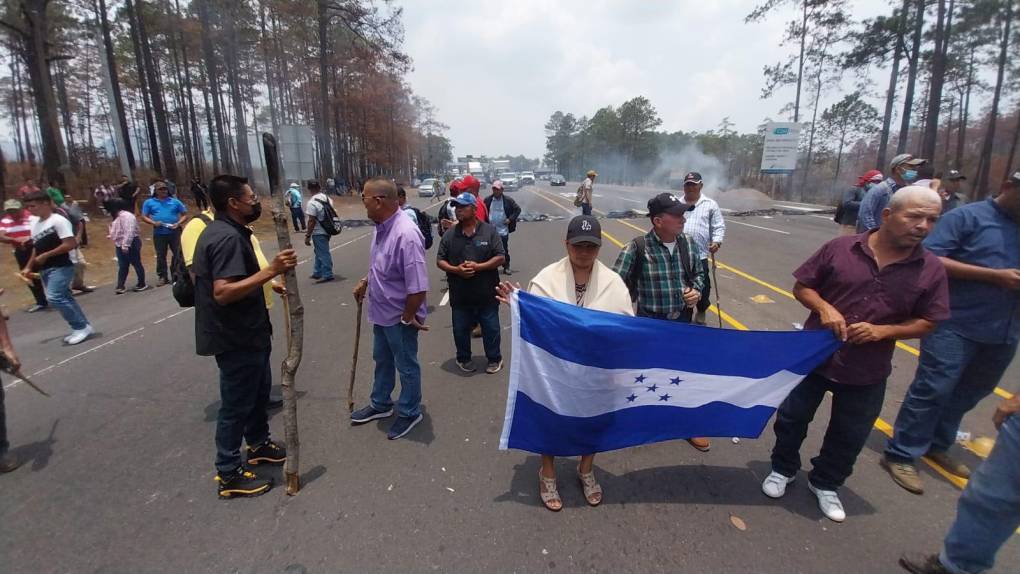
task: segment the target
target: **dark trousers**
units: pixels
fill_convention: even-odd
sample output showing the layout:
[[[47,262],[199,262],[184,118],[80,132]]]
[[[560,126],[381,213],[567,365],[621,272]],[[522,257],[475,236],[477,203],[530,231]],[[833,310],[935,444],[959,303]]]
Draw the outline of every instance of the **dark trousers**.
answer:
[[[591,215],[592,211],[592,204],[588,203],[582,203],[581,206],[582,214],[585,215]]]
[[[137,278],[137,282],[136,286],[141,287],[145,285],[145,273],[141,258],[141,241],[139,237],[135,237],[128,250],[124,250],[119,247],[115,247],[118,264],[118,271],[116,289],[124,289],[126,281],[129,271],[129,267],[134,267]]]
[[[169,280],[166,257],[169,249],[171,252],[171,266],[174,267],[180,252],[180,235],[175,229],[172,234],[166,235],[154,235],[153,240],[156,256],[156,271],[159,278],[165,280]]]
[[[208,198],[206,193],[197,191],[193,191],[196,206],[199,211],[206,211],[209,207],[209,203]]]
[[[243,463],[240,451],[242,438],[253,448],[270,439],[267,410],[272,378],[270,364],[271,349],[262,349],[248,349],[229,351],[215,356],[220,372],[220,388],[221,404],[218,414],[215,437],[216,451],[215,467],[219,472],[231,472]]]
[[[5,402],[5,398],[2,380],[0,380],[0,457],[4,456],[9,449],[9,445],[6,425]]]
[[[505,235],[500,235],[505,253],[505,260],[503,264],[503,268],[509,271],[510,267],[509,239],[509,234]]]
[[[29,288],[35,300],[36,304],[42,307],[47,307],[48,303],[46,299],[44,289],[41,280],[37,278],[29,284]],[[18,267],[19,272],[28,262],[31,255],[31,250],[25,249],[15,249],[13,251]]]
[[[452,307],[452,323],[457,361],[462,363],[470,361],[472,357],[471,346],[471,332],[476,324],[481,326],[483,345],[488,362],[497,362],[501,360],[501,336],[498,305],[487,305],[485,306],[460,306]]]
[[[300,205],[295,207],[290,207],[293,225],[295,232],[302,231],[306,229],[305,215],[304,214],[303,209]]]
[[[788,477],[794,477],[801,467],[799,450],[820,403],[827,391],[832,391],[832,405],[829,423],[819,455],[811,459],[813,467],[809,474],[809,482],[818,489],[837,490],[851,474],[857,457],[865,445],[875,421],[880,413],[886,386],[885,382],[873,385],[851,385],[836,383],[812,372],[793,390],[779,408],[774,426],[776,442],[772,452],[772,470]]]
[[[707,259],[701,261],[706,271],[704,288],[701,293],[701,298],[696,306],[698,312],[703,313],[706,311],[711,304],[710,298],[711,292],[711,262]]]

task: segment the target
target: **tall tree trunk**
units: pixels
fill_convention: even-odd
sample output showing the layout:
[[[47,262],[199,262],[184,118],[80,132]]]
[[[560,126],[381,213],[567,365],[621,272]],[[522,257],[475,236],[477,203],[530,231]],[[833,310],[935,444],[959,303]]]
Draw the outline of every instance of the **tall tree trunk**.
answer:
[[[12,53],[10,66],[12,87],[11,92],[11,104],[12,124],[19,162],[25,162],[27,159],[23,143],[22,131],[23,117],[21,101],[20,80],[18,69],[19,66],[16,55]],[[30,165],[34,166],[34,160]]]
[[[1013,0],[1006,0],[1001,19],[1003,21],[996,79],[991,108],[989,114],[989,122],[980,154],[981,163],[975,186],[971,189],[972,199],[984,197],[990,192],[990,172],[995,134],[1004,76],[1011,36],[1013,13]]]
[[[899,70],[903,52],[904,33],[906,18],[905,8],[901,16],[891,69],[889,83],[886,95],[885,108],[879,146],[876,161],[876,169],[886,170],[887,153],[897,85],[899,77]],[[909,0],[904,0],[905,7]]]
[[[56,99],[53,89],[54,83],[48,64],[48,53],[46,43],[50,36],[49,24],[46,12],[47,2],[27,2],[22,0],[20,8],[28,28],[22,37],[25,61],[28,68],[36,112],[39,120],[38,124],[40,140],[42,147],[44,169],[48,179],[62,186],[66,185],[67,155],[60,132]]]
[[[130,137],[117,68],[107,11],[106,0],[98,0],[97,12],[98,12],[101,31],[103,36],[103,46],[106,53],[106,58],[118,120],[116,129],[120,129],[124,143],[124,150],[130,170],[134,170],[136,165]]]
[[[975,72],[975,58],[976,48],[972,45],[970,49],[965,95],[961,100],[961,118],[959,129],[956,153],[956,161],[957,169],[962,170],[964,166],[963,162],[968,124],[969,122],[969,111],[972,89],[975,84],[974,74]]]
[[[950,0],[948,14],[946,7],[946,0],[938,0],[938,6],[934,41],[935,45],[932,58],[925,128],[922,140],[921,155],[926,158],[934,158],[937,144],[939,116],[942,105],[942,97],[945,75],[947,55],[947,47],[951,39],[952,12],[954,8],[953,0]]]
[[[162,166],[159,153],[159,141],[156,130],[156,124],[152,110],[152,104],[147,84],[147,77],[145,60],[143,54],[138,23],[141,14],[136,10],[134,0],[125,0],[125,6],[128,13],[130,34],[138,73],[139,91],[142,100],[149,146],[149,162],[152,169],[158,172],[162,172]]]
[[[167,40],[167,48],[170,54],[171,65],[176,89],[171,91],[175,108],[175,120],[179,127],[183,152],[185,160],[185,167],[188,173],[189,179],[195,176],[195,161],[192,148],[191,132],[188,117],[184,84],[178,53],[177,35],[171,30],[166,34]],[[164,1],[163,10],[163,16],[170,22],[169,7],[168,2]],[[174,20],[171,26],[179,31],[181,26],[179,21]]]
[[[204,105],[204,109],[207,127],[207,133],[209,134],[210,148],[212,156],[213,166],[213,174],[220,174],[220,168],[219,153],[215,136],[213,113],[210,103],[209,88],[208,90],[209,83],[207,78],[205,78],[205,84],[202,90]],[[202,75],[205,76],[205,71]]]
[[[798,70],[796,91],[794,113],[794,123],[800,122],[800,106],[802,87],[803,73],[805,61],[806,40],[808,24],[808,10],[809,0],[801,0],[802,8],[802,27],[801,31],[798,64]]]
[[[908,73],[908,80],[905,93],[903,111],[899,136],[899,140],[897,144],[897,155],[906,152],[909,136],[909,132],[916,80],[920,64],[920,53],[925,7],[925,0],[916,0],[914,10],[915,21],[912,42],[912,49],[908,57],[909,64]]]
[[[1014,123],[1013,135],[1003,176],[1000,181],[1006,181],[1010,176],[1014,168],[1013,163],[1015,159],[1017,147],[1020,140],[1020,107],[1018,107],[1015,124]]]
[[[212,42],[212,30],[210,21],[209,6],[208,0],[196,0],[202,29],[202,36],[201,40],[206,73],[206,82],[212,101],[212,108],[215,121],[215,140],[214,142],[210,131],[210,140],[212,145],[215,165],[216,149],[218,145],[222,172],[230,173],[234,171],[233,164],[227,151],[227,142],[220,96],[218,65],[215,51]]]
[[[328,62],[329,56],[328,31],[329,21],[327,0],[318,0],[318,37],[319,59],[319,109],[317,114],[317,135],[320,167],[323,179],[332,176],[335,171],[333,164],[331,135],[329,125],[330,113],[329,90],[329,69]]]
[[[187,44],[184,37],[180,8],[179,0],[175,0],[175,12],[178,24],[178,31],[182,54],[182,62],[184,70],[185,92],[186,92],[188,121],[191,127],[192,145],[195,167],[194,177],[204,180],[205,155],[193,97],[193,84],[191,74],[191,67],[188,55]]]
[[[822,78],[828,45],[826,44],[823,48],[822,52],[819,58],[818,68],[816,78],[816,93],[814,98],[812,119],[811,123],[806,161],[803,172],[799,199],[803,200],[803,190],[806,185],[810,169],[813,152],[813,148],[816,132],[818,111],[822,86]]]
[[[270,50],[266,27],[266,11],[264,1],[260,0],[259,3],[260,27],[260,37],[262,49],[262,57],[268,94],[270,113],[271,126],[274,137],[279,137],[279,124],[277,112],[276,94],[274,87],[274,77],[273,77],[269,54]]]
[[[64,135],[69,152],[68,156],[70,165],[73,170],[77,172],[77,164],[76,155],[74,151],[76,146],[74,138],[73,123],[67,90],[65,66],[62,60],[56,61],[57,75],[57,91],[58,105],[64,129]]]
[[[941,165],[948,167],[950,165],[949,160],[952,140],[951,136],[953,128],[953,114],[956,106],[955,99],[951,98],[949,102],[948,111],[946,115],[947,121],[945,129],[945,137],[943,155]]]
[[[234,14],[229,14],[226,19],[226,29],[228,46],[227,53],[227,78],[234,114],[234,119],[238,167],[249,180],[253,180],[252,164],[248,144],[248,133],[244,107],[244,101],[240,89],[238,45]]]
[[[136,22],[143,55],[147,86],[152,104],[158,135],[163,170],[162,175],[173,182],[178,183],[178,177],[177,166],[161,83],[157,75],[157,69],[152,54],[143,15],[140,9],[142,5],[142,0],[136,0],[138,9],[136,13]]]

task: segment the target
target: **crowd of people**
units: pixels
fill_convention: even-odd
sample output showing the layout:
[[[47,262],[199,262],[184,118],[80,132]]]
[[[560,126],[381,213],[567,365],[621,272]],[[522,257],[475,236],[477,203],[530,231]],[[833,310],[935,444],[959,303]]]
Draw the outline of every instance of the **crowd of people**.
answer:
[[[829,329],[844,345],[796,386],[777,411],[770,473],[760,485],[765,496],[781,499],[801,468],[800,449],[825,394],[832,394],[832,408],[820,450],[806,479],[823,515],[837,523],[847,519],[838,491],[850,476],[883,404],[896,341],[921,338],[920,361],[881,461],[894,483],[917,495],[924,491],[915,463],[924,455],[953,475],[970,479],[941,554],[903,558],[900,564],[914,572],[979,572],[991,567],[997,550],[1020,524],[1020,397],[1003,401],[994,418],[1001,435],[988,459],[975,472],[949,454],[963,415],[994,391],[1015,354],[1020,335],[1020,171],[1013,175],[992,198],[963,205],[959,193],[964,177],[956,171],[935,179],[926,160],[902,154],[892,160],[886,173],[867,171],[844,197],[835,219],[842,230],[793,272],[795,298],[810,312],[804,329]],[[188,212],[165,182],[156,181],[139,215],[167,252],[182,257],[194,285],[197,354],[214,357],[219,369],[221,402],[215,436],[218,495],[223,498],[258,495],[272,488],[272,480],[252,470],[260,464],[283,464],[287,448],[270,437],[267,413],[272,404],[271,325],[268,312],[273,292],[285,292],[277,278],[298,265],[295,251],[286,249],[268,261],[250,227],[261,216],[260,200],[245,178],[221,174],[203,190],[212,206],[183,228]],[[718,204],[702,194],[703,176],[691,171],[683,179],[683,194],[661,193],[647,201],[648,231],[626,243],[611,267],[597,261],[602,243],[601,223],[590,214],[596,173],[592,170],[577,191],[581,213],[567,224],[563,257],[547,266],[528,283],[528,291],[582,307],[661,320],[704,324],[711,288],[709,262],[725,243],[725,222]],[[352,291],[358,304],[366,302],[373,335],[374,378],[369,402],[350,415],[352,426],[395,416],[387,438],[402,439],[423,420],[419,334],[426,330],[431,218],[406,204],[406,192],[391,180],[376,177],[363,183],[361,201],[374,229],[369,254],[369,270]],[[439,208],[436,263],[448,282],[456,364],[463,373],[475,373],[471,350],[473,332],[482,339],[488,375],[502,371],[503,361],[499,308],[519,286],[499,278],[510,274],[510,240],[522,212],[497,179],[484,199],[479,181],[470,175],[452,183],[450,199]],[[46,304],[56,307],[73,330],[65,341],[73,345],[92,334],[92,327],[70,295],[79,236],[51,193],[31,188],[22,197],[32,219],[8,201],[0,241],[12,243],[24,278],[38,294],[40,278]],[[294,227],[316,251],[313,279],[322,283],[334,279],[328,239],[341,224],[327,195],[312,181],[307,204],[296,181],[285,195]],[[114,219],[110,229],[120,265],[116,292],[123,293],[129,265],[139,275],[135,290],[146,289],[133,191],[105,203]],[[546,509],[562,510],[553,456],[543,454],[536,492]],[[588,505],[598,506],[605,498],[589,453],[581,459],[576,473]],[[5,437],[0,437],[0,471],[13,468]],[[17,364],[6,330],[0,328],[0,348]],[[687,442],[702,452],[712,448],[708,438],[692,437]],[[162,284],[168,280],[165,259],[156,269]]]

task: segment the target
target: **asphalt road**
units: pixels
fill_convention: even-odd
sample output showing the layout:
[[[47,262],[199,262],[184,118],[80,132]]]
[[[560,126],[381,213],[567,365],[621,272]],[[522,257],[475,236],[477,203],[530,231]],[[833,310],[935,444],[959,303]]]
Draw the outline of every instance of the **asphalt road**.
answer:
[[[10,437],[26,466],[0,478],[0,569],[5,572],[396,571],[446,571],[897,572],[896,558],[904,551],[936,551],[953,517],[960,489],[925,466],[926,495],[914,496],[894,485],[877,463],[886,436],[877,428],[842,493],[849,517],[842,525],[822,517],[802,475],[783,500],[773,501],[760,493],[773,440],[770,427],[759,440],[715,440],[710,453],[699,453],[681,441],[605,453],[596,458],[597,473],[606,493],[602,507],[587,508],[573,474],[576,461],[561,459],[558,464],[564,511],[555,514],[542,509],[537,494],[538,456],[497,450],[509,374],[463,376],[454,365],[449,309],[441,305],[444,287],[439,270],[431,268],[430,330],[420,338],[426,420],[404,440],[386,441],[387,422],[353,428],[348,425],[345,396],[354,338],[355,308],[349,289],[366,272],[369,227],[355,227],[333,241],[335,268],[344,280],[318,286],[310,283],[310,248],[301,247],[300,288],[306,308],[305,355],[297,377],[304,490],[290,498],[279,488],[257,499],[218,501],[215,492],[212,437],[218,398],[214,360],[194,355],[193,314],[176,306],[167,288],[115,297],[110,287],[81,299],[100,335],[78,347],[63,347],[64,323],[54,314],[15,314],[10,325],[27,373],[54,395],[49,400],[5,377]],[[808,314],[782,291],[792,286],[791,271],[837,230],[829,218],[797,205],[793,215],[730,217],[718,275],[727,328],[790,330]],[[549,215],[553,221],[523,223],[510,241],[514,278],[524,282],[563,253],[564,218],[575,212],[563,190],[542,185],[512,193],[527,213]],[[891,423],[917,363],[914,354],[898,350],[881,420]],[[651,190],[596,186],[596,210],[641,209]],[[608,264],[647,221],[605,219],[602,258]],[[994,437],[990,419],[997,397],[988,398],[964,420],[964,430]],[[371,379],[370,330],[365,330],[358,370],[357,403],[365,402]],[[805,461],[817,452],[827,417],[823,405],[803,447]],[[1020,570],[1017,541],[1012,539],[1000,552],[997,573]],[[281,305],[273,310],[278,350],[283,350]],[[1018,390],[1015,364],[1001,385],[1008,391]],[[504,355],[509,356],[508,314],[503,309]],[[282,419],[277,415],[270,424],[282,440]],[[972,453],[953,447],[973,465],[980,460]],[[747,523],[745,532],[731,525],[733,515]],[[482,367],[481,342],[475,339],[477,363]],[[429,199],[411,200],[423,208]]]

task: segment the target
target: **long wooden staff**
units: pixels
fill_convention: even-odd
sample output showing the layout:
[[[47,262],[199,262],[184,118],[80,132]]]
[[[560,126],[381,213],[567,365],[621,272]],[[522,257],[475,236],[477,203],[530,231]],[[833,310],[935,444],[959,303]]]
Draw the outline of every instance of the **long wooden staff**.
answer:
[[[362,320],[362,316],[363,300],[357,302],[357,309],[356,332],[352,363],[349,379],[348,391],[347,395],[349,412],[353,412],[354,404],[353,392],[355,383],[360,343],[360,339]]]
[[[297,397],[295,389],[295,377],[302,358],[303,350],[303,324],[304,308],[300,297],[295,269],[286,272],[284,276],[286,292],[283,296],[284,310],[287,317],[287,353],[282,365],[283,414],[287,456],[284,468],[287,495],[297,494],[301,487],[299,471],[300,453],[297,412]],[[271,195],[274,200],[272,204],[272,214],[280,251],[292,248],[287,216],[289,212],[284,203],[284,195],[280,186],[280,168],[278,148],[275,137],[269,133],[263,133],[262,137]]]

